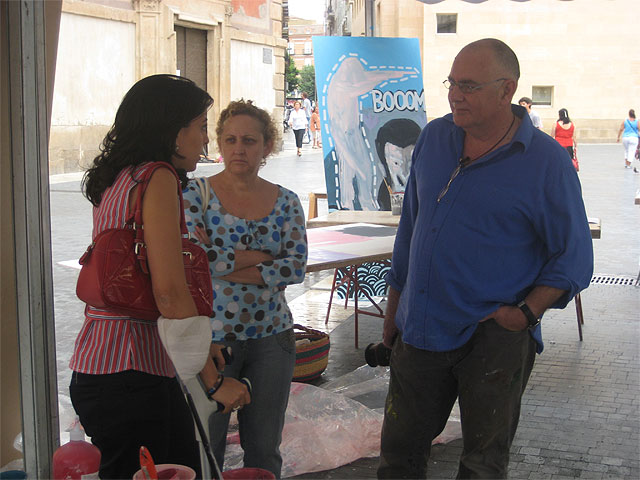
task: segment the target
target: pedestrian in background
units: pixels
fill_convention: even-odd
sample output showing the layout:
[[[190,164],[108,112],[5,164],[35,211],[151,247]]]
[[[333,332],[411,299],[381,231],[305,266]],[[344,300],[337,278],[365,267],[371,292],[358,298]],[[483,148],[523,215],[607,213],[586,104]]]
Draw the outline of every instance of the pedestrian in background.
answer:
[[[301,107],[301,102],[296,100],[294,103],[294,107],[289,116],[289,123],[294,133],[298,156],[302,156],[302,145],[303,137],[308,126],[308,120],[305,111]]]
[[[312,112],[313,106],[310,99],[309,100],[308,95],[306,92],[302,92],[301,96],[302,96],[303,101],[302,102],[302,108],[304,109],[307,119],[307,123],[309,124],[310,123],[310,119]]]
[[[311,117],[310,129],[313,139],[313,144],[312,148],[321,148],[321,132],[320,119],[317,105],[313,110]]]
[[[276,126],[268,113],[247,101],[233,101],[221,112],[216,129],[218,145],[224,159],[224,171],[205,179],[209,200],[205,206],[200,188],[193,180],[183,195],[188,228],[196,237],[209,256],[214,292],[213,340],[215,345],[231,347],[234,358],[232,363],[224,367],[225,378],[248,378],[252,385],[252,403],[237,412],[241,445],[244,451],[244,467],[264,468],[280,478],[282,459],[279,448],[296,355],[293,321],[285,296],[285,286],[304,281],[307,253],[304,212],[297,194],[262,178],[257,174],[272,152],[277,135]],[[230,415],[215,413],[208,418],[210,439],[219,467],[223,466],[227,432]]]
[[[532,122],[533,126],[541,130],[543,127],[542,121],[539,114],[535,111],[532,108],[533,101],[528,97],[523,97],[517,102],[526,109],[529,115]]]
[[[567,109],[563,108],[558,111],[559,118],[558,119],[552,128],[551,136],[556,139],[556,141],[566,149],[571,159],[574,159],[574,145],[576,145],[575,134],[575,125],[570,119]]]
[[[383,344],[392,347],[389,384],[382,434],[378,478],[425,478],[432,440],[443,431],[455,400],[459,400],[463,441],[458,478],[506,478],[510,451],[519,421],[521,401],[536,356],[543,348],[539,319],[548,308],[564,308],[577,293],[589,285],[593,266],[592,242],[578,177],[559,144],[533,126],[525,108],[510,103],[517,88],[520,70],[516,54],[502,41],[484,38],[461,49],[445,82],[452,114],[430,121],[416,143],[388,279],[389,290],[383,330]]]
[[[632,162],[637,153],[639,138],[639,123],[636,117],[634,109],[630,109],[628,113],[628,118],[623,121],[620,127],[617,138],[617,142],[620,142],[621,136],[625,154],[625,168],[631,168]],[[638,169],[634,167],[634,172],[638,174]]]

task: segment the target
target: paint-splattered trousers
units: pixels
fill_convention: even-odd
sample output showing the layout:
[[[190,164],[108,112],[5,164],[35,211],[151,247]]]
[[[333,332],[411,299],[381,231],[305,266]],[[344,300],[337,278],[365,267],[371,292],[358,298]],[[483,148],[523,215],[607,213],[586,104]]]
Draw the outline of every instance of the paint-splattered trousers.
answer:
[[[457,478],[506,478],[509,458],[509,450],[517,428],[520,412],[521,399],[534,363],[536,345],[528,331],[512,332],[498,325],[492,318],[479,324],[477,330],[465,345],[453,351],[441,352],[421,350],[405,343],[398,337],[394,344],[391,360],[391,376],[385,409],[378,478],[426,478],[427,463],[430,453],[431,443],[443,430],[456,399],[459,398],[463,442],[463,446]]]

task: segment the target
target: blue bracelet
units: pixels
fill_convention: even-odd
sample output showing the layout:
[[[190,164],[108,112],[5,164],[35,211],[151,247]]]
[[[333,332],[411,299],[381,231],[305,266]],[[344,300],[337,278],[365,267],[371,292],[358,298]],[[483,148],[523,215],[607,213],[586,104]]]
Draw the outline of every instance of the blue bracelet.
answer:
[[[224,374],[220,373],[215,383],[206,393],[207,398],[211,401],[214,401],[213,396],[222,385],[224,380]]]

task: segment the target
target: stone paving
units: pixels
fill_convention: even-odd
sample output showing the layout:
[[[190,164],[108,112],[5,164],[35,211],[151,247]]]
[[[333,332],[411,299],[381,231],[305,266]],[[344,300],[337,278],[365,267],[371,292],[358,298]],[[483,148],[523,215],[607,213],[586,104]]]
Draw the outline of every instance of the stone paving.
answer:
[[[565,478],[640,478],[640,421],[638,415],[640,411],[639,330],[640,290],[634,286],[593,285],[582,294],[585,322],[583,326],[584,342],[579,342],[574,304],[561,311],[551,310],[544,318],[545,350],[537,359],[523,402],[521,421],[512,449],[509,478],[524,479]],[[331,332],[331,349],[329,365],[323,380],[331,380],[364,364],[363,346],[380,338],[381,320],[370,317],[360,317],[360,350],[355,350],[353,344],[353,315]],[[457,440],[445,445],[434,446],[429,465],[429,478],[455,478],[462,442]],[[376,459],[363,459],[337,469],[303,475],[298,478],[375,478]],[[323,318],[326,310],[324,306],[317,308],[317,315]],[[335,315],[346,315],[339,306]]]
[[[585,321],[583,326],[584,342],[579,342],[575,306],[572,302],[566,309],[549,311],[544,319],[545,350],[537,359],[528,388],[524,396],[520,425],[511,452],[509,477],[519,479],[591,478],[640,479],[640,376],[637,371],[640,364],[640,288],[634,285],[640,254],[640,207],[633,205],[633,197],[640,183],[639,176],[623,168],[619,147],[612,145],[587,145],[581,147],[581,179],[588,215],[602,220],[602,238],[594,241],[595,273],[619,280],[620,284],[594,284],[581,295]],[[381,320],[368,317],[360,317],[360,350],[355,350],[353,344],[353,315],[339,304],[333,307],[327,330],[331,331],[332,350],[324,380],[331,380],[364,364],[363,346],[380,339]],[[327,297],[327,278],[317,284],[314,280],[304,294],[294,299],[291,304],[298,320],[319,328],[323,327]],[[429,464],[428,478],[455,478],[462,446],[461,439],[448,444],[434,446]],[[360,460],[333,470],[302,475],[296,478],[375,478],[378,458]]]
[[[543,319],[545,351],[538,357],[524,398],[520,425],[511,451],[510,478],[525,479],[587,478],[640,479],[640,373],[640,288],[632,284],[638,274],[640,254],[640,206],[633,205],[633,198],[640,185],[640,176],[623,167],[621,145],[581,145],[579,150],[584,198],[589,216],[601,218],[602,238],[594,241],[595,273],[616,280],[618,284],[594,284],[581,295],[585,319],[583,343],[579,341],[574,303],[562,311],[552,310]],[[77,271],[60,263],[78,258],[88,243],[91,228],[89,203],[79,195],[79,176],[52,176],[51,202],[59,381],[62,405],[68,383],[66,363],[81,321],[82,309],[74,294]],[[338,302],[332,309],[328,325],[324,324],[331,271],[309,274],[303,285],[287,288],[287,296],[296,319],[300,323],[331,332],[331,349],[329,365],[319,384],[351,371],[364,363],[363,347],[380,339],[381,319],[360,317],[360,350],[354,349],[352,307],[345,308]],[[290,138],[286,137],[284,151],[268,161],[261,175],[297,192],[307,209],[308,192],[325,190],[321,152],[305,146],[302,157],[297,158]],[[429,478],[455,478],[462,441],[457,440],[445,445],[434,446],[429,464]],[[360,460],[336,469],[303,475],[298,478],[374,478],[377,458]],[[201,163],[196,174],[205,175],[220,167]],[[319,214],[326,213],[326,201],[319,200]]]

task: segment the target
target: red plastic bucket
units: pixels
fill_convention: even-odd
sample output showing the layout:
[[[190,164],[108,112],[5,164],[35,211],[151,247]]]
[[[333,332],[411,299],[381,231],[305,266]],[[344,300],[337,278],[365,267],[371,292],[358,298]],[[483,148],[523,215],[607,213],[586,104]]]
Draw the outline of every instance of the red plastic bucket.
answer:
[[[240,468],[222,472],[222,476],[224,480],[271,480],[276,478],[274,474],[267,470],[259,468]]]

